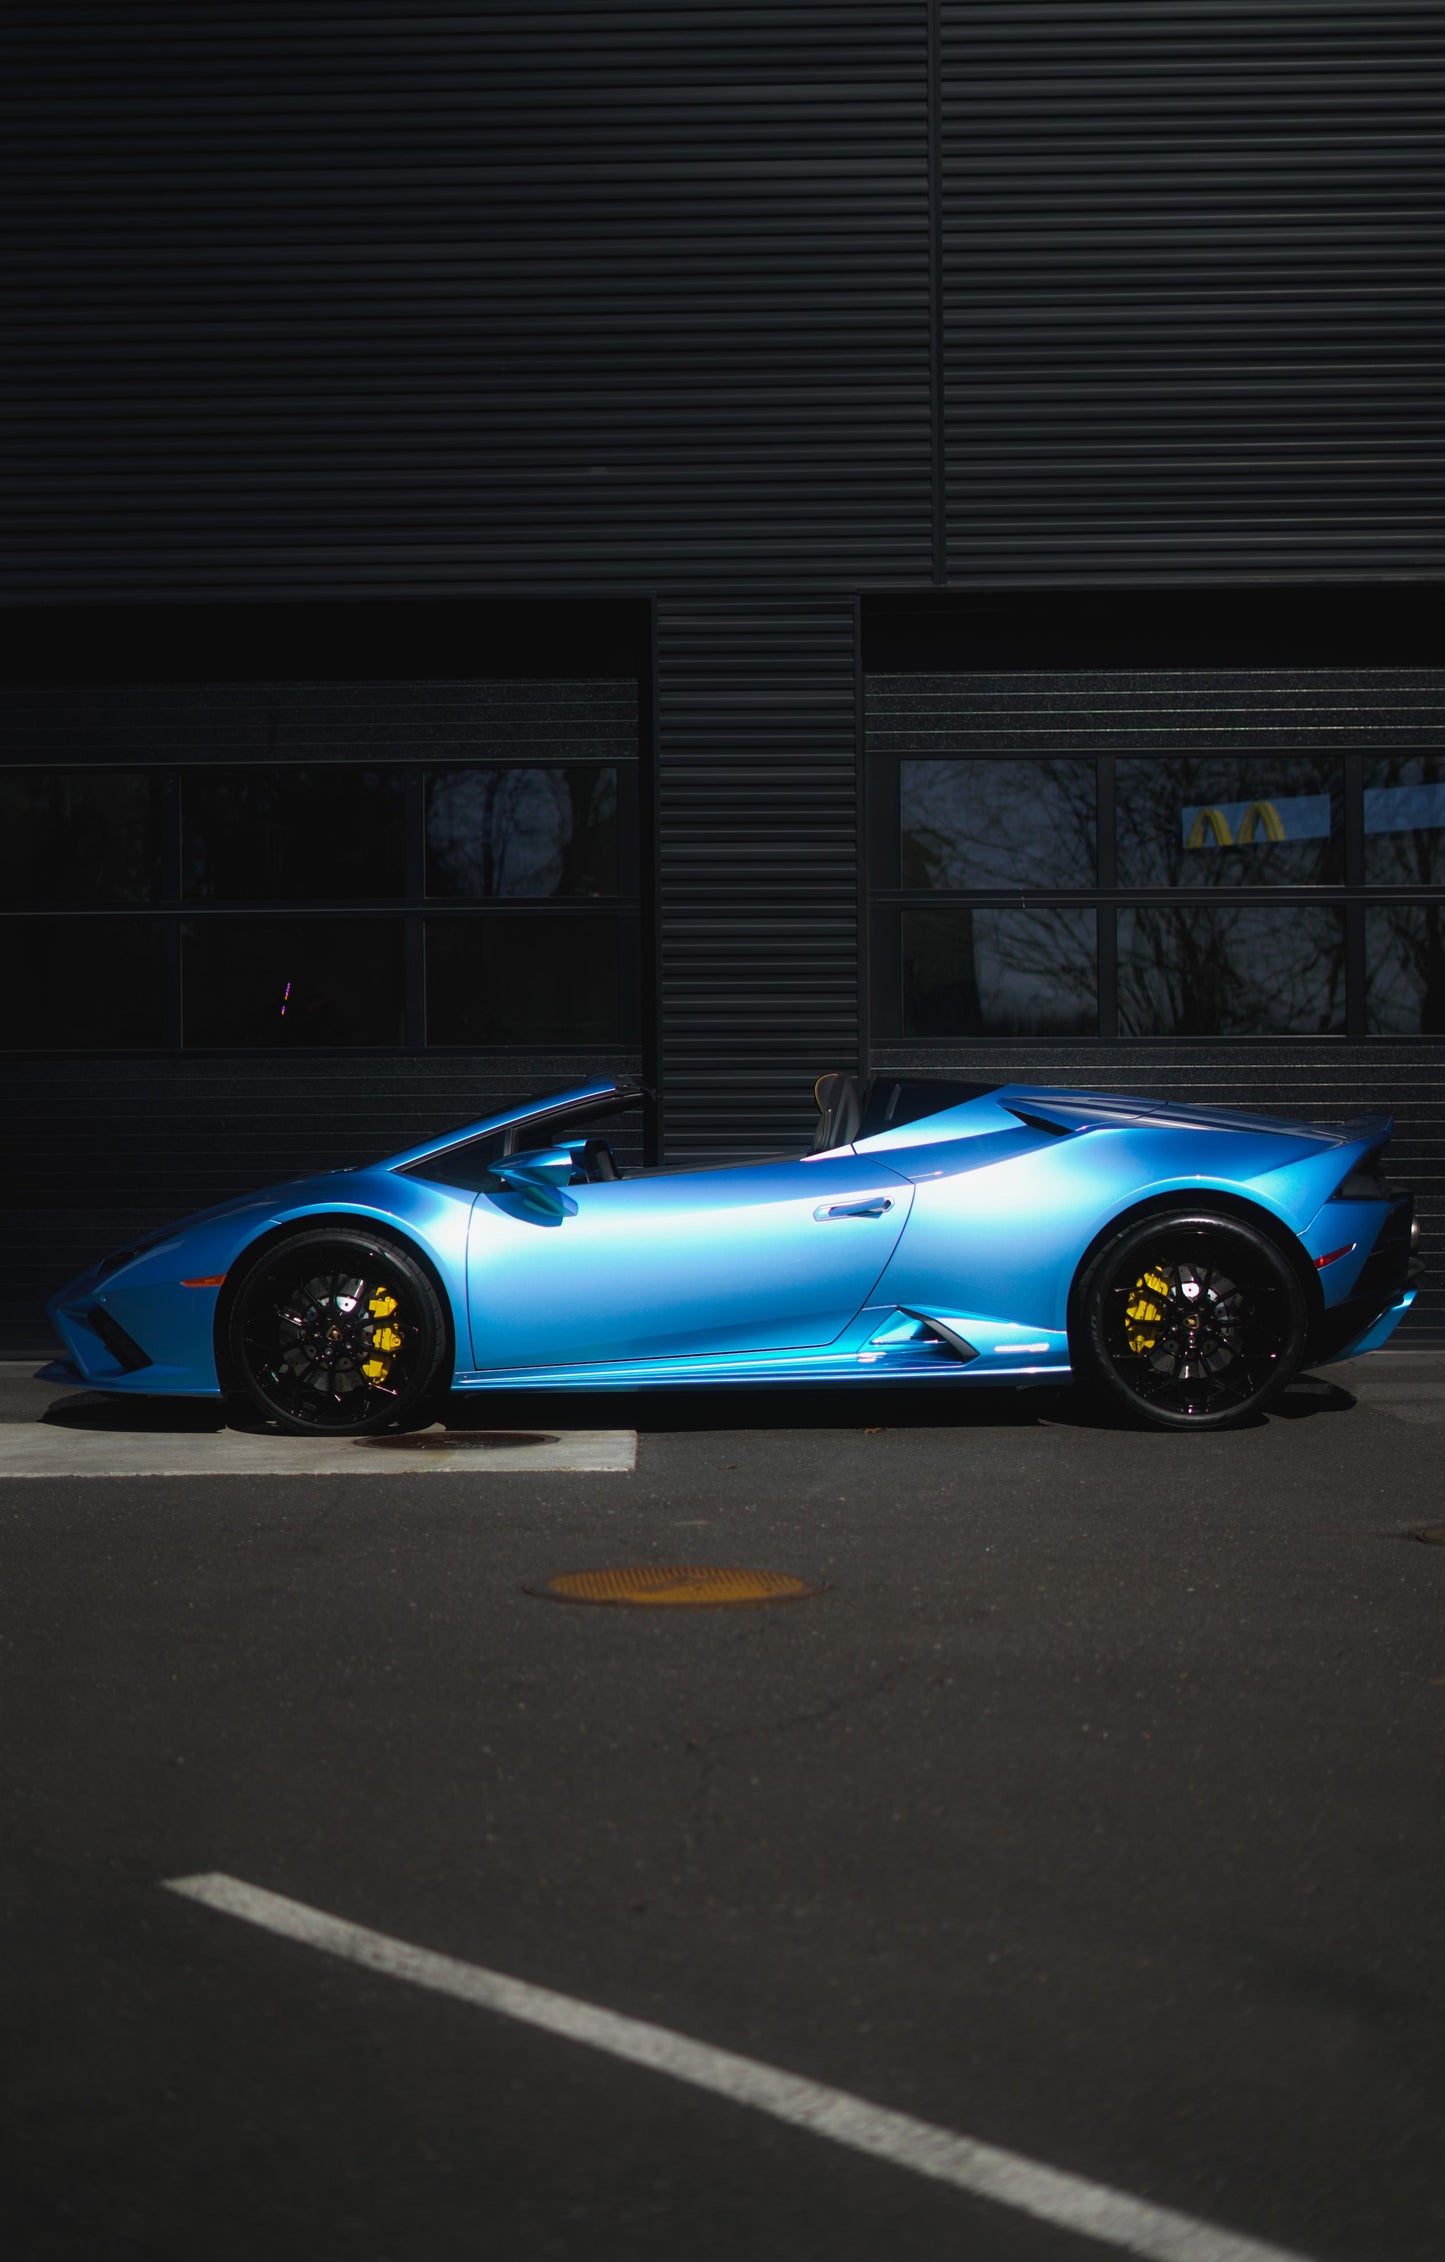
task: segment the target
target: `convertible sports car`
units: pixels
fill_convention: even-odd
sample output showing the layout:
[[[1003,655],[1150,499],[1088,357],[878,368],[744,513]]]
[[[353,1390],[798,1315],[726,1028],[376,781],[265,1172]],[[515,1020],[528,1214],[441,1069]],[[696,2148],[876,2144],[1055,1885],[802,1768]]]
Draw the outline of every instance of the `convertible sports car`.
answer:
[[[353,1435],[429,1421],[447,1389],[636,1387],[669,1383],[897,1380],[968,1385],[1078,1378],[1159,1426],[1214,1430],[1266,1407],[1302,1365],[1350,1357],[1381,1345],[1415,1298],[1414,1203],[1383,1174],[1389,1117],[1336,1128],[1076,1092],[836,1075],[819,1078],[817,1136],[802,1157],[620,1171],[602,1124],[648,1097],[637,1087],[603,1080],[524,1104],[365,1168],[332,1172],[223,1204],[105,1258],[61,1291],[49,1308],[70,1355],[41,1373],[108,1391],[238,1397],[283,1431]]]

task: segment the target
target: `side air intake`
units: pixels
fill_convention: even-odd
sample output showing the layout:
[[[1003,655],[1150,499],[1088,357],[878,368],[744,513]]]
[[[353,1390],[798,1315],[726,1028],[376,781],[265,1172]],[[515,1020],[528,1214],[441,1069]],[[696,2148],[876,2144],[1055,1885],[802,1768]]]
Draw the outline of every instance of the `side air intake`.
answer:
[[[980,1356],[978,1349],[946,1322],[926,1313],[900,1307],[908,1318],[914,1319],[928,1329],[931,1334],[955,1353],[961,1362],[966,1364]]]

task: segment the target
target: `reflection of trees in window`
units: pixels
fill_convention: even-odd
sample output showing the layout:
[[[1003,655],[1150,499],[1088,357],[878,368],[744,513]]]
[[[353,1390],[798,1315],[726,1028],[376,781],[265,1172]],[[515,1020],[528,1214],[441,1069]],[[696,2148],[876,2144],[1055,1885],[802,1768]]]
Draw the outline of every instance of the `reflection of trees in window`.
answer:
[[[1097,1026],[1095,912],[1070,908],[1034,911],[990,908],[903,912],[904,1030],[908,1036],[1067,1036],[1093,1033]]]
[[[1430,753],[1369,759],[1364,770],[1365,859],[1367,884],[1386,886],[1437,886],[1445,884],[1445,754]]]
[[[1123,758],[1116,765],[1118,875],[1121,887],[1328,885],[1341,878],[1341,763],[1335,755],[1250,756]]]
[[[1445,1036],[1445,905],[1397,904],[1370,907],[1366,920],[1368,1024],[1374,1034]]]
[[[1345,943],[1343,915],[1327,906],[1216,909],[1185,905],[1120,911],[1118,922],[1120,1035],[1200,1036],[1335,1032],[1344,1027]]]
[[[1095,766],[1088,760],[904,760],[900,765],[901,878],[903,887],[922,891],[1093,886],[1096,874]]]
[[[617,773],[613,767],[590,765],[461,769],[435,772],[429,781],[427,811],[428,892],[433,895],[477,897],[615,894],[617,890]]]

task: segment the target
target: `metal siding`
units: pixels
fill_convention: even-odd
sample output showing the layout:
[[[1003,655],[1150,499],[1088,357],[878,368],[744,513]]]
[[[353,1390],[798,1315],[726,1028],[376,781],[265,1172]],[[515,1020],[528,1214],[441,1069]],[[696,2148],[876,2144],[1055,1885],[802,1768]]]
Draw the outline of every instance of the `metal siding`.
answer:
[[[438,592],[780,578],[814,586],[927,576],[931,558],[926,14],[920,0],[804,0],[786,9],[704,0],[679,8],[556,0],[419,15],[358,0],[256,1],[221,18],[170,0],[137,11],[65,0],[9,11],[4,421],[12,489],[0,584],[12,600]]]
[[[332,763],[517,762],[549,758],[626,760],[638,754],[638,691],[635,679],[607,678],[406,681],[196,682],[0,687],[0,761],[5,765]]]
[[[866,686],[869,752],[924,755],[949,753],[1065,755],[1438,749],[1445,734],[1445,674],[1433,669],[1365,668],[1136,669],[870,673]]]
[[[1445,564],[1445,397],[1440,386],[1445,291],[1445,18],[1436,0],[1074,0],[942,0],[948,578],[1019,583],[1438,572]]]
[[[658,880],[664,1152],[671,1161],[800,1151],[814,1123],[811,1084],[823,1070],[856,1068],[859,1054],[856,607],[845,599],[741,599],[704,602],[666,601],[658,609]]]

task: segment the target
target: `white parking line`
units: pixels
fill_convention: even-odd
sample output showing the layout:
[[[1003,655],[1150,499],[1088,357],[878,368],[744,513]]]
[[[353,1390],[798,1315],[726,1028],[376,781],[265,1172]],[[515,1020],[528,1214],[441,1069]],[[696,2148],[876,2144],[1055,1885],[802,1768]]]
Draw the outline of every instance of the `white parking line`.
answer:
[[[219,1872],[165,1880],[166,1890],[388,1977],[403,1980],[602,2051],[749,2107],[837,2143],[1153,2262],[1304,2262],[1304,2258],[926,2122],[754,2060],[477,1965],[428,1951]]]
[[[525,1472],[629,1472],[636,1466],[636,1433],[629,1430],[546,1432],[547,1443],[468,1447],[437,1444],[431,1449],[399,1449],[357,1440],[328,1440],[231,1431],[145,1431],[74,1426],[35,1421],[0,1424],[0,1478],[260,1476],[498,1475]]]

